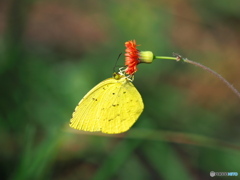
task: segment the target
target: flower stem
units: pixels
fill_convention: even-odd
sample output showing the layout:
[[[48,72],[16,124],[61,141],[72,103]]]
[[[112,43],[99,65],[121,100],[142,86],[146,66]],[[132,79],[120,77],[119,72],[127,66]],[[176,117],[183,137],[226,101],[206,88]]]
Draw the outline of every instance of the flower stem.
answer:
[[[153,58],[158,59],[162,59],[173,60],[177,60],[177,58],[175,57],[161,56],[156,56]]]
[[[231,84],[224,78],[219,74],[211,69],[199,63],[193,61],[186,58],[183,58],[179,55],[175,54],[173,55],[176,55],[176,57],[172,57],[160,56],[155,56],[156,59],[165,59],[170,60],[183,61],[190,64],[194,65],[203,69],[211,73],[217,77],[219,79],[229,88],[237,95],[240,100],[240,92]]]
[[[182,60],[187,63],[192,64],[205,70],[213,74],[214,75],[224,83],[225,83],[225,86],[226,84],[228,88],[230,88],[240,99],[240,92],[231,84],[224,78],[219,74],[211,69],[199,63],[186,59]]]

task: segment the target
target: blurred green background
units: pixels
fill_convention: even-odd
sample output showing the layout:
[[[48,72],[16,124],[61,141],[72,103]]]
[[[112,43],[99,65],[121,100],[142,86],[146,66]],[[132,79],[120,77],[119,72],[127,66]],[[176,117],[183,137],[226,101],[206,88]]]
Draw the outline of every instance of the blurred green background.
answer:
[[[150,65],[141,64],[135,76],[134,84],[141,94],[145,105],[144,111],[136,123],[128,132],[118,135],[106,135],[99,133],[87,133],[71,129],[68,125],[74,108],[84,95],[99,82],[112,76],[114,65],[119,54],[125,50],[124,43],[129,40],[136,39],[140,50],[150,50],[160,56],[171,56],[173,51],[179,53],[183,56],[203,64],[217,71],[240,91],[240,50],[240,0],[176,0],[155,0],[145,1],[141,0],[95,1],[71,0],[67,1],[41,0],[1,0],[0,5],[0,76],[1,80],[0,149],[0,179],[25,180],[62,180],[115,179],[119,180],[134,179],[142,180],[151,179],[211,179],[209,172],[240,172],[240,130],[240,101],[226,86],[212,75],[192,65],[168,60],[156,60]],[[124,57],[122,56],[117,64],[124,65]],[[228,176],[220,179],[230,179]]]

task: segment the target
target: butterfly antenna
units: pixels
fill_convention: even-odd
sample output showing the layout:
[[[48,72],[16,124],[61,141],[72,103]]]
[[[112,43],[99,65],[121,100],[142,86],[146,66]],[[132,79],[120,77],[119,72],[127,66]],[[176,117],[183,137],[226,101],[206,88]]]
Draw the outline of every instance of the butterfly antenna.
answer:
[[[113,72],[116,72],[115,68],[117,67],[117,63],[119,59],[122,54],[121,52],[118,56],[118,57],[113,68]]]

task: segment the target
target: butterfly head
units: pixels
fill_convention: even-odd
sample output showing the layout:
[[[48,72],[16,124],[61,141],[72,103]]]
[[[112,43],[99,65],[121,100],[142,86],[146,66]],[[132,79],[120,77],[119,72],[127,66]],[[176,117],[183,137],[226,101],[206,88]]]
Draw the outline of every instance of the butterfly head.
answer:
[[[126,68],[125,67],[121,67],[120,69],[119,67],[119,72],[114,72],[113,74],[113,78],[117,80],[122,79],[120,78],[125,78],[131,82],[134,80],[134,75],[129,75],[125,73]]]

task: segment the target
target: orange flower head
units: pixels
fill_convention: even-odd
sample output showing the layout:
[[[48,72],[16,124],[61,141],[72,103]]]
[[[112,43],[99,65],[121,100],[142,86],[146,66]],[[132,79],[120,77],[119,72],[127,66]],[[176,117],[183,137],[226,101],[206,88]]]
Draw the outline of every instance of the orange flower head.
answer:
[[[125,65],[127,66],[126,71],[125,69],[126,74],[133,75],[137,70],[137,66],[140,62],[140,56],[139,52],[140,52],[136,47],[140,45],[137,45],[135,40],[131,40],[126,42],[125,43],[126,48],[125,52],[126,50],[125,57]]]
[[[141,51],[136,48],[136,47],[140,45],[137,45],[135,40],[130,40],[125,43],[126,48],[125,59],[125,65],[128,67],[125,69],[125,73],[131,75],[133,75],[138,69],[137,70],[137,65],[140,63],[152,63],[153,59],[154,61],[154,56],[152,52],[150,51]]]

